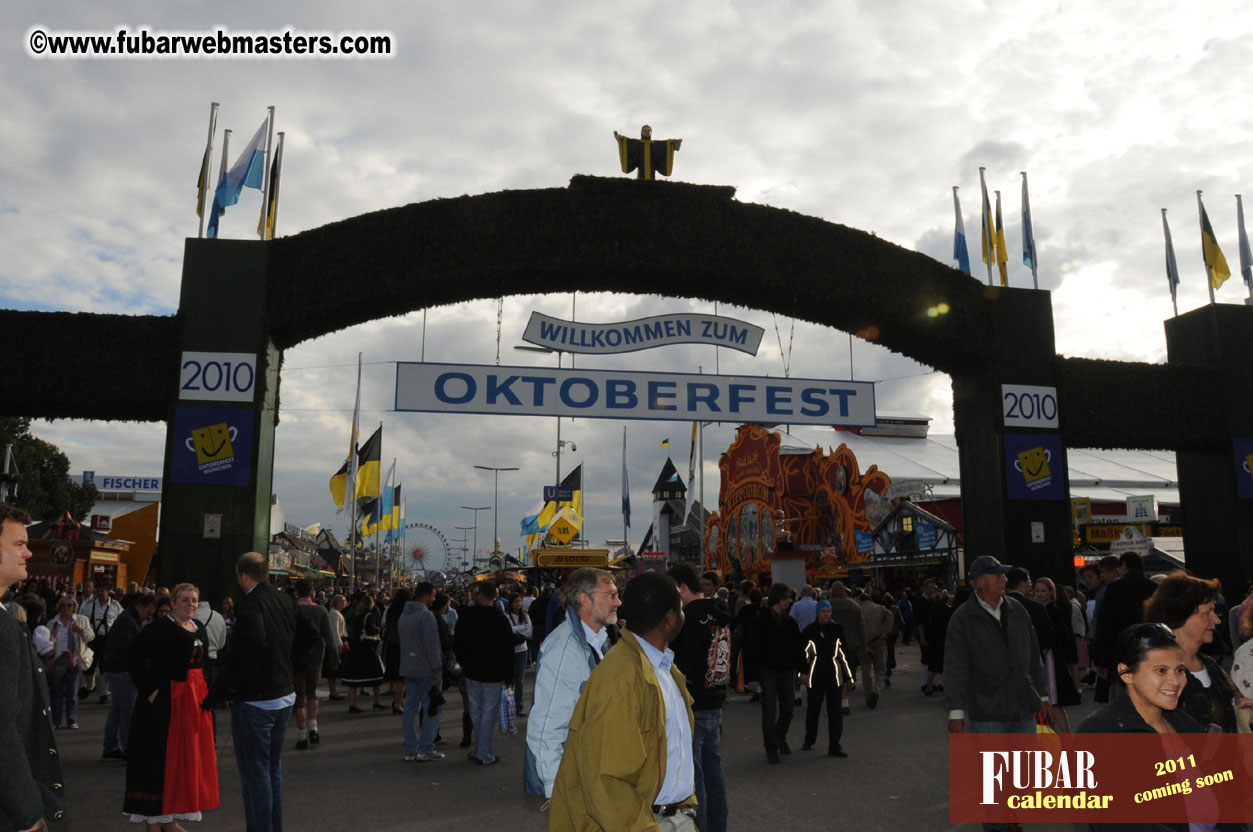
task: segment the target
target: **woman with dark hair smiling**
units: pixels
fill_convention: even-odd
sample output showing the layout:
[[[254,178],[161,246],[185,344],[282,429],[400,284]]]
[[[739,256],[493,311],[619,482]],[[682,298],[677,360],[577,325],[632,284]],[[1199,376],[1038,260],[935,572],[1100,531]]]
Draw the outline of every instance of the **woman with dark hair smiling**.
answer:
[[[1137,624],[1125,629],[1115,641],[1113,656],[1117,681],[1125,690],[1111,702],[1085,719],[1078,727],[1078,733],[1201,733],[1206,729],[1196,720],[1177,707],[1187,678],[1183,649],[1169,629],[1161,624]]]
[[[1221,621],[1214,611],[1214,603],[1220,591],[1217,580],[1207,580],[1176,572],[1166,577],[1145,605],[1146,621],[1164,624],[1172,630],[1183,652],[1187,683],[1181,694],[1179,707],[1203,725],[1215,724],[1225,733],[1237,732],[1236,708],[1253,709],[1253,699],[1242,697],[1227,674],[1212,658],[1200,652],[1202,646],[1213,641],[1215,628]]]

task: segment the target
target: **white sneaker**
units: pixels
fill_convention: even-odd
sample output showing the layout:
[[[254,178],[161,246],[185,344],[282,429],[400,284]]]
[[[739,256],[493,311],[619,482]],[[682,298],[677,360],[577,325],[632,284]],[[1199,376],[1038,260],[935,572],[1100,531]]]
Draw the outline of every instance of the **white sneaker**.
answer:
[[[438,750],[433,750],[428,754],[419,753],[413,756],[418,761],[423,762],[436,761],[444,759],[446,755]]]

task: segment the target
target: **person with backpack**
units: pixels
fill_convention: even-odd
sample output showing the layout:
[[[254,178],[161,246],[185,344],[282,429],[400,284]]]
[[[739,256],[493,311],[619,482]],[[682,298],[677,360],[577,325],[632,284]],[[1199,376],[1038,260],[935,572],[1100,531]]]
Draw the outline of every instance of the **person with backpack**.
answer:
[[[696,827],[703,832],[726,832],[728,810],[726,785],[721,756],[722,709],[730,679],[731,617],[715,600],[702,594],[699,576],[691,563],[678,563],[667,573],[677,582],[683,605],[684,621],[682,629],[670,645],[675,655],[675,664],[684,674],[688,691],[693,700],[693,755],[697,804]]]

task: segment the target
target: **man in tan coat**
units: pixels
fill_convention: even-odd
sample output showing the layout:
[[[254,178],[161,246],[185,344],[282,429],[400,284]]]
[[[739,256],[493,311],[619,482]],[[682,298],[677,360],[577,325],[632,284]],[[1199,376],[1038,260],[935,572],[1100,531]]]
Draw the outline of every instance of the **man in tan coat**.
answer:
[[[692,745],[693,715],[684,676],[673,664],[673,653],[666,645],[680,633],[684,620],[680,594],[673,580],[658,572],[647,572],[631,580],[622,594],[621,614],[627,625],[620,640],[591,674],[569,722],[569,732],[553,790],[548,823],[549,832],[591,832],[596,829],[623,832],[695,832],[694,770]]]
[[[891,612],[880,603],[880,597],[877,592],[873,594],[863,593],[860,601],[862,617],[865,629],[865,642],[862,649],[862,667],[865,700],[868,708],[875,709],[883,691],[886,671],[887,649],[887,640],[893,626],[893,618]]]

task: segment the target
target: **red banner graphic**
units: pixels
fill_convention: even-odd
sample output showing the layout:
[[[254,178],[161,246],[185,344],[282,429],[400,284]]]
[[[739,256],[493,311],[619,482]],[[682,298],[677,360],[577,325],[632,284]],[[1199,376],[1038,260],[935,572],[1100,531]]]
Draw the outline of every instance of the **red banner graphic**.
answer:
[[[1241,822],[1253,817],[1253,734],[954,734],[949,737],[949,821],[955,823],[1032,823]]]

